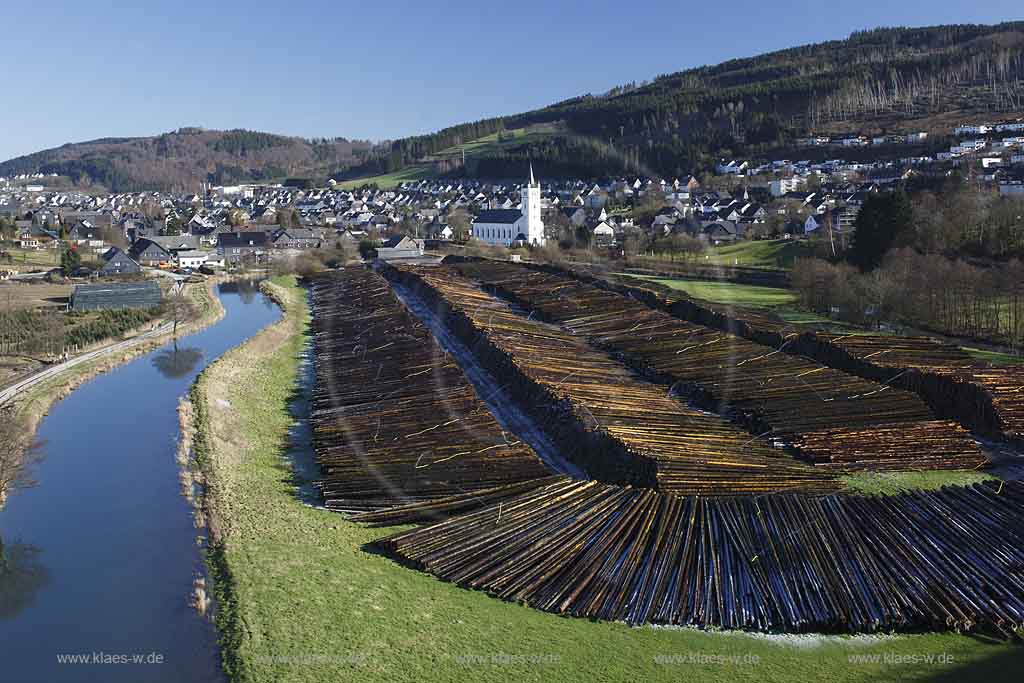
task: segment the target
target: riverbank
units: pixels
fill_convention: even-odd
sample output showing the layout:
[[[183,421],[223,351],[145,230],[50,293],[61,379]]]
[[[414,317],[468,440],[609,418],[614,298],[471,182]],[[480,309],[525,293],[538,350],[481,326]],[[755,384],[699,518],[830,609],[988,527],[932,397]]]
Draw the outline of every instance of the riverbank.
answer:
[[[69,367],[65,370],[27,388],[15,398],[0,406],[0,410],[10,411],[28,441],[36,432],[39,424],[54,404],[61,400],[85,382],[152,350],[170,341],[174,336],[169,326],[164,333],[139,339],[116,352],[105,354]],[[211,279],[200,285],[190,286],[189,294],[197,308],[198,314],[195,319],[185,325],[179,325],[178,337],[184,337],[216,323],[224,317],[225,311],[215,291],[216,284],[223,279]]]
[[[16,492],[0,515],[0,533],[6,548],[29,547],[37,561],[38,575],[48,580],[41,586],[22,585],[18,571],[0,574],[0,640],[14,656],[4,666],[5,680],[50,682],[98,678],[111,683],[201,681],[208,683],[223,681],[216,625],[189,608],[190,598],[205,572],[204,533],[196,529],[191,508],[177,484],[180,470],[175,458],[179,432],[178,407],[204,366],[281,318],[281,312],[249,282],[225,282],[213,289],[225,312],[222,321],[149,351],[87,381],[51,407],[36,429],[46,455],[31,469],[36,485]],[[164,659],[159,667],[140,663],[85,669],[63,665],[59,656],[70,648],[77,652],[155,653]]]
[[[170,341],[174,336],[169,328],[165,333],[142,340],[126,349],[76,366],[26,390],[21,396],[11,401],[11,406],[17,418],[23,421],[24,428],[32,433],[52,405],[86,381]],[[178,337],[183,337],[205,328],[219,321],[225,314],[214,288],[221,279],[210,279],[201,285],[190,287],[189,294],[198,309],[197,317],[186,325],[179,325]]]
[[[888,637],[771,636],[661,628],[640,628],[554,616],[444,583],[366,549],[366,543],[399,529],[373,529],[349,522],[341,515],[303,504],[296,496],[297,483],[285,461],[299,370],[305,347],[309,316],[304,294],[292,281],[276,280],[287,316],[209,366],[193,388],[196,450],[208,481],[204,505],[216,540],[208,556],[218,596],[222,654],[229,677],[235,681],[320,681],[348,678],[372,681],[556,681],[631,680],[784,681],[800,670],[810,679],[919,681],[982,677],[993,681],[1012,680],[1024,657],[1019,647],[946,633]]]

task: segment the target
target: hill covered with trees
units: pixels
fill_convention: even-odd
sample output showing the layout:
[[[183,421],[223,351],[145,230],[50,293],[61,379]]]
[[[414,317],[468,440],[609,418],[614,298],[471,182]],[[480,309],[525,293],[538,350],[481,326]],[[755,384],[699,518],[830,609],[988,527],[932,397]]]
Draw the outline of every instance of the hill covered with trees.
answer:
[[[488,177],[518,177],[530,159],[539,175],[592,177],[624,173],[676,176],[709,170],[718,157],[792,153],[795,139],[809,134],[926,132],[947,134],[956,123],[1024,113],[1024,21],[994,25],[954,25],[917,28],[882,28],[852,33],[847,39],[812,44],[659,76],[649,82],[625,84],[602,94],[586,94],[533,111],[456,125],[431,134],[408,137],[380,145],[337,138],[310,140],[242,130],[220,131],[187,128],[154,137],[109,139],[67,145],[0,163],[0,175],[50,171],[103,185],[113,190],[194,188],[202,182],[228,183],[298,176],[349,180],[399,172],[414,166],[431,173]],[[551,131],[543,135],[513,135],[526,129]],[[463,168],[460,147],[473,147]],[[501,144],[466,144],[492,138]]]
[[[372,143],[337,138],[312,140],[238,129],[227,131],[183,128],[176,131],[150,137],[126,138],[105,138],[82,143],[74,143],[24,156],[0,163],[0,176],[42,172],[68,176],[76,182],[102,185],[114,192],[134,190],[197,190],[203,182],[226,184],[276,179],[292,176],[321,178],[365,161],[373,149]]]
[[[433,157],[446,149],[505,130],[556,122],[562,132],[543,139],[474,154],[470,175],[505,177],[520,175],[528,157],[541,175],[600,175],[634,171],[677,176],[710,168],[716,158],[730,155],[749,156],[792,147],[795,138],[810,134],[930,131],[948,133],[956,121],[1024,112],[1024,21],[994,25],[958,25],[917,28],[883,28],[853,33],[847,39],[803,46],[660,76],[650,82],[627,84],[600,95],[586,94],[533,111],[454,126],[431,134],[400,139],[345,177],[389,173]]]

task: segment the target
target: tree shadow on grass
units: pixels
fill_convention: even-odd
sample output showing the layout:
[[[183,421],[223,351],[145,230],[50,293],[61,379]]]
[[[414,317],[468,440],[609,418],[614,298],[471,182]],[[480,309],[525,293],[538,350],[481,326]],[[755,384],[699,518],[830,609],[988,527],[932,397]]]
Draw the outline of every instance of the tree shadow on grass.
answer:
[[[1001,649],[976,661],[965,664],[951,663],[937,667],[935,674],[922,680],[926,680],[930,683],[966,683],[976,681],[987,683],[1017,683],[1024,679],[1024,647],[1018,641],[1011,650]],[[988,647],[992,647],[1001,642],[982,636],[972,635],[971,638],[977,641],[979,650]]]

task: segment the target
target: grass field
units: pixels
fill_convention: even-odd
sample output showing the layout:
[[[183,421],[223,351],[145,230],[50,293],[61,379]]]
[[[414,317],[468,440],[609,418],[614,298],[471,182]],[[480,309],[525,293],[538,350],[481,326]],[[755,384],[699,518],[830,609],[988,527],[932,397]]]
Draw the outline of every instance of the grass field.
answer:
[[[778,240],[748,240],[729,245],[709,248],[705,254],[709,257],[706,262],[724,266],[735,265],[754,268],[791,269],[795,258],[810,255],[810,249],[806,242],[780,239]]]
[[[1018,356],[1005,353],[969,347],[962,347],[963,350],[973,357],[982,361],[999,365],[1010,364],[1008,365],[1024,364],[1024,356]]]
[[[770,307],[790,305],[796,301],[796,296],[789,290],[779,288],[745,285],[727,282],[713,282],[642,276],[625,273],[621,274],[648,280],[685,292],[693,297],[717,303],[756,307]]]
[[[285,322],[265,331],[212,365],[200,379],[195,394],[207,408],[205,467],[210,474],[216,521],[225,541],[215,560],[230,580],[218,584],[223,602],[219,618],[233,681],[321,681],[330,680],[391,681],[701,681],[774,683],[784,681],[906,681],[1017,680],[1024,654],[1020,647],[957,635],[930,634],[880,638],[808,637],[771,639],[757,636],[672,629],[640,628],[554,616],[447,584],[367,550],[365,544],[390,532],[349,523],[340,515],[300,504],[282,454],[293,420],[287,405],[293,396],[307,316],[303,295],[292,283],[286,282],[292,303]],[[851,657],[877,657],[877,662],[851,661]]]
[[[0,283],[0,311],[66,305],[71,294],[73,287],[69,285],[54,284],[36,281],[9,281]]]
[[[52,268],[60,265],[61,250],[55,249],[25,250],[11,247],[0,249],[0,251],[5,251],[10,257],[0,260],[0,268],[9,265],[19,269],[38,269],[48,267]]]
[[[900,472],[864,472],[842,477],[847,485],[856,492],[867,494],[892,495],[909,490],[928,490],[937,489],[947,485],[965,486],[987,480],[993,480],[997,477],[981,472],[969,471],[940,471]]]
[[[415,181],[433,177],[437,175],[430,164],[423,165],[413,165],[392,173],[388,174],[345,181],[338,183],[338,187],[345,189],[354,189],[367,184],[374,184],[383,189],[393,188],[403,182]]]
[[[564,127],[556,123],[538,123],[523,128],[511,129],[494,133],[460,145],[455,145],[439,152],[434,156],[438,158],[455,157],[460,156],[464,150],[468,159],[486,153],[492,153],[531,142],[538,142],[564,131]]]

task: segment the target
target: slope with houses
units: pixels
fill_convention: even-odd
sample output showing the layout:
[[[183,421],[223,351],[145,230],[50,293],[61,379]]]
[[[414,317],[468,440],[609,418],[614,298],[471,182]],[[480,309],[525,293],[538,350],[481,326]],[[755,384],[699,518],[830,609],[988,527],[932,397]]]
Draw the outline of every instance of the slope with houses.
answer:
[[[395,188],[305,188],[274,185],[205,186],[203,193],[174,194],[154,192],[91,194],[72,189],[46,187],[50,179],[39,174],[0,179],[0,218],[14,224],[12,242],[23,250],[57,249],[66,244],[102,258],[101,274],[122,274],[136,266],[194,267],[266,262],[283,255],[340,244],[354,249],[364,240],[379,244],[392,237],[405,236],[413,240],[464,241],[474,239],[492,245],[542,244],[576,238],[597,246],[621,245],[631,238],[649,242],[682,234],[714,245],[761,237],[802,238],[827,228],[831,234],[849,235],[860,207],[870,194],[920,174],[946,175],[956,169],[1006,195],[1024,194],[1024,121],[957,126],[955,135],[972,137],[955,145],[950,158],[944,156],[871,162],[766,160],[758,163],[730,160],[719,163],[720,178],[678,178],[534,179],[525,168],[523,182],[436,178],[403,183]]]

